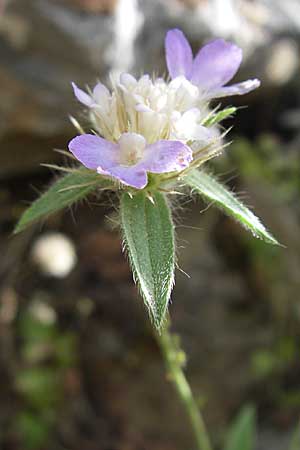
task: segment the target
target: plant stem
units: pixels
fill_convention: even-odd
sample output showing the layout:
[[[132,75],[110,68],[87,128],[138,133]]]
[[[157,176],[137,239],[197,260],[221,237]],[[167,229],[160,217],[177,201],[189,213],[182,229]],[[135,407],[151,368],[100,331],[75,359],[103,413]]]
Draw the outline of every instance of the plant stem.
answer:
[[[192,391],[182,368],[185,357],[184,353],[180,348],[177,340],[177,336],[173,335],[169,332],[170,322],[158,333],[156,333],[156,338],[161,350],[168,373],[172,382],[189,418],[194,434],[195,439],[197,443],[198,450],[212,450],[212,448],[205,424],[198,406],[194,397]]]

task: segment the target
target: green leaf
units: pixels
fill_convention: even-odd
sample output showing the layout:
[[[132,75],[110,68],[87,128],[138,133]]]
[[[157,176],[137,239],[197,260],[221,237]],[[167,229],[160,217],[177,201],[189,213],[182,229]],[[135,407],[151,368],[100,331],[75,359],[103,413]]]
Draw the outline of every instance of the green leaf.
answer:
[[[32,412],[28,409],[21,412],[16,416],[14,425],[15,425],[17,434],[20,434],[23,444],[23,449],[30,450],[35,450],[47,447],[49,437],[51,425],[47,419],[39,412]]]
[[[40,409],[45,409],[59,404],[59,401],[62,394],[61,383],[62,374],[55,368],[35,366],[30,368],[24,369],[16,376],[16,388],[31,405]]]
[[[240,412],[234,421],[229,430],[228,435],[226,441],[225,450],[254,450],[255,446],[256,436],[256,415],[254,407],[250,406],[245,406]]]
[[[275,238],[271,235],[257,217],[245,206],[238,200],[236,196],[212,176],[200,170],[193,170],[184,177],[185,182],[207,200],[211,201],[218,207],[225,211],[230,216],[237,220],[242,225],[247,229],[251,231],[254,236],[274,245],[279,245]]]
[[[152,195],[153,204],[149,199],[144,192],[140,192],[131,198],[128,193],[124,193],[121,198],[120,211],[121,225],[125,247],[128,252],[130,262],[135,280],[138,284],[145,303],[149,311],[152,320],[156,328],[160,328],[164,319],[174,281],[175,259],[174,228],[169,207],[163,194],[157,192]]]
[[[297,425],[297,427],[292,436],[291,442],[290,443],[289,450],[300,450],[300,425]]]
[[[233,107],[228,107],[214,114],[208,116],[208,118],[203,122],[203,126],[207,126],[206,127],[214,125],[231,116],[236,113],[237,108]]]
[[[93,190],[95,190],[97,182],[107,181],[102,178],[95,172],[81,168],[73,172],[67,174],[60,178],[26,210],[21,217],[13,233],[18,233],[26,228],[34,222],[73,204],[75,202],[85,197]]]

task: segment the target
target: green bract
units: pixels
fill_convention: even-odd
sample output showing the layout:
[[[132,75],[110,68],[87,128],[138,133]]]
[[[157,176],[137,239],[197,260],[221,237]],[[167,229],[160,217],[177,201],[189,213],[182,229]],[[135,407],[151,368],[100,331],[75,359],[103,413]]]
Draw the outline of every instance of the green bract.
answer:
[[[229,107],[211,114],[204,120],[203,125],[207,126],[211,126],[217,124],[225,119],[230,117],[236,113],[236,108],[234,107]]]
[[[160,186],[151,184],[151,188],[140,190],[122,190],[120,197],[120,222],[125,249],[128,255],[135,281],[138,285],[153,324],[156,328],[160,328],[164,321],[174,282],[175,260],[175,247],[174,226],[171,212],[166,193],[160,192]],[[106,178],[83,167],[59,178],[52,186],[23,213],[15,229],[15,233],[20,232],[36,221],[44,219],[49,215],[71,205],[77,201],[84,199],[95,190],[118,189]],[[181,182],[232,217],[251,232],[254,236],[273,244],[278,244],[274,237],[270,234],[255,215],[237,199],[235,195],[213,177],[202,170],[194,169],[182,177]]]
[[[185,177],[185,181],[191,188],[197,192],[207,200],[213,203],[244,226],[246,229],[250,230],[255,237],[262,239],[271,244],[279,244],[276,240],[266,229],[257,217],[245,206],[238,200],[236,196],[215,179],[214,177],[201,170],[193,170]]]
[[[171,213],[165,197],[162,193],[156,192],[152,194],[151,201],[143,191],[131,197],[125,192],[121,198],[120,215],[122,232],[125,246],[129,257],[135,281],[138,282],[142,296],[155,326],[158,328],[162,325],[174,282],[175,256],[174,226],[172,222]]]
[[[60,178],[50,186],[50,188],[43,194],[24,212],[15,228],[14,232],[17,233],[23,230],[33,223],[46,217],[62,209],[70,206],[77,201],[86,198],[89,193],[95,190],[96,184],[101,183],[102,179],[95,173],[84,168],[79,168],[79,169]],[[103,180],[106,184],[106,180]]]

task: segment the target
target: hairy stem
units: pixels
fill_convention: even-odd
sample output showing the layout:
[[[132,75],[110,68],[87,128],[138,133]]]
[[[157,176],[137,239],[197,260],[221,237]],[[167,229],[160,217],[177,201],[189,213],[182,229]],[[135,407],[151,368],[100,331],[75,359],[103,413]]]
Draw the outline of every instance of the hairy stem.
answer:
[[[160,333],[156,333],[156,339],[159,345],[168,373],[188,417],[193,430],[198,450],[212,450],[209,437],[200,411],[189,384],[182,368],[185,355],[183,351],[179,348],[177,337],[169,332],[169,328],[170,324],[168,323],[161,331]]]

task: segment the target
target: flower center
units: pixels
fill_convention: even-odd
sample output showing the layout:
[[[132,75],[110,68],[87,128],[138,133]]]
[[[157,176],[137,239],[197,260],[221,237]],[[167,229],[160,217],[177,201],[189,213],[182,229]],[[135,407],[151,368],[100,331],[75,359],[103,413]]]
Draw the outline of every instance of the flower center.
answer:
[[[126,166],[131,166],[137,164],[143,156],[146,145],[146,141],[144,137],[138,134],[134,133],[123,133],[118,142],[120,147],[120,164]]]

